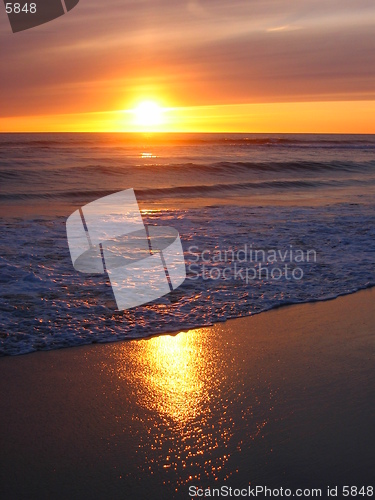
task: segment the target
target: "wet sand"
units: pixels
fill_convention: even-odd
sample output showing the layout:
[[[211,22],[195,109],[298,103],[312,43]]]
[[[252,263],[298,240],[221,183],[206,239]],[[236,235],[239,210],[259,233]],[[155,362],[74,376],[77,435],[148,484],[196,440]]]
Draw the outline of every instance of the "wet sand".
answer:
[[[343,485],[368,486],[374,483],[375,443],[375,288],[327,302],[291,306],[209,327],[143,340],[88,346],[0,359],[0,499],[189,499],[189,486],[216,487],[227,485],[237,488],[260,485],[276,488],[323,488]]]

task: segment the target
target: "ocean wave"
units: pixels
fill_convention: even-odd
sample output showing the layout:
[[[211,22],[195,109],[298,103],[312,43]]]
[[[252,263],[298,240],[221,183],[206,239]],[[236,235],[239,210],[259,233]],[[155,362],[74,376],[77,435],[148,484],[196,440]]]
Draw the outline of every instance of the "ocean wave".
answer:
[[[329,188],[341,188],[374,184],[375,180],[363,180],[357,179],[337,180],[333,179],[327,180],[306,180],[299,179],[295,180],[276,180],[249,182],[185,185],[170,187],[163,187],[135,189],[136,195],[143,199],[170,197],[192,196],[227,195],[235,194],[241,191],[256,191],[263,192],[268,190],[282,192],[282,191],[305,190]],[[96,199],[110,194],[114,191],[110,189],[83,189],[79,190],[30,192],[14,193],[4,193],[0,194],[0,201],[11,201],[15,202],[25,200],[52,200],[56,199],[71,200],[81,199],[79,200]]]
[[[375,161],[356,162],[350,161],[342,161],[335,160],[326,162],[308,161],[267,162],[251,162],[247,161],[225,162],[217,163],[208,167],[209,168],[226,170],[228,169],[232,171],[233,169],[248,170],[266,172],[297,172],[301,171],[318,172],[330,171],[335,172],[362,172],[375,171]]]
[[[144,216],[145,224],[173,224],[181,235],[187,269],[187,279],[179,289],[156,301],[127,311],[117,311],[112,291],[106,275],[82,275],[73,269],[66,238],[65,217],[27,220],[12,220],[0,226],[2,249],[0,259],[0,355],[15,355],[38,350],[47,350],[96,342],[109,342],[201,327],[233,318],[260,313],[283,305],[327,300],[373,286],[375,282],[375,225],[374,206],[344,204],[320,207],[247,207],[233,205],[161,212]],[[303,271],[303,280],[291,281],[284,278],[272,280],[265,277],[247,282],[234,276],[233,261],[218,261],[212,257],[219,250],[243,251],[246,245],[266,249],[316,249],[317,257],[311,262],[295,262]],[[255,267],[253,262],[233,257],[235,263],[246,268]],[[224,278],[224,270],[231,266],[231,279]],[[220,280],[210,273],[210,269],[222,272]],[[198,266],[198,276],[190,265]]]
[[[64,177],[72,175],[94,175],[123,176],[127,174],[145,171],[152,171],[156,168],[160,169],[160,174],[165,174],[169,172],[178,173],[198,173],[209,174],[222,173],[235,174],[240,172],[267,173],[314,173],[318,174],[326,172],[349,173],[362,173],[375,172],[375,160],[359,162],[334,160],[325,162],[309,161],[294,161],[280,162],[272,161],[266,162],[244,161],[225,161],[206,164],[190,162],[180,163],[172,163],[161,165],[156,164],[136,165],[132,164],[116,165],[90,164],[71,167],[63,167],[57,166],[52,168],[44,167],[40,169],[15,168],[14,165],[4,166],[0,171],[0,180],[34,177],[46,178],[50,177]]]
[[[276,180],[252,182],[228,183],[224,183],[180,186],[174,187],[168,187],[141,189],[136,190],[136,194],[146,198],[149,196],[161,196],[166,195],[170,196],[177,195],[205,195],[225,193],[228,194],[240,191],[252,190],[254,191],[275,190],[282,191],[280,190],[307,189],[338,187],[347,187],[356,184],[368,184],[368,181],[362,181],[354,179],[348,180]]]

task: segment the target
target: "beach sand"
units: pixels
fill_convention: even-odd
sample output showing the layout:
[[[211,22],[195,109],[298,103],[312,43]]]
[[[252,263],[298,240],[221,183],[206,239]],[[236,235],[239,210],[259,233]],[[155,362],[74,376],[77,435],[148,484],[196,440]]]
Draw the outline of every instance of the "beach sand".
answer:
[[[344,485],[367,486],[374,482],[375,446],[375,288],[331,301],[290,306],[204,328],[141,340],[73,348],[0,359],[1,398],[0,403],[0,498],[5,499],[188,499],[190,485],[207,487],[261,485],[272,487],[324,488]]]

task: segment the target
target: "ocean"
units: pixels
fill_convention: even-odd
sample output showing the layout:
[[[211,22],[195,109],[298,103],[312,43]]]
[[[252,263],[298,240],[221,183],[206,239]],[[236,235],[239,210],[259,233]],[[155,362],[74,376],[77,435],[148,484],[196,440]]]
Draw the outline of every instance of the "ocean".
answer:
[[[0,134],[0,355],[13,355],[85,344],[110,342],[190,329],[261,312],[287,304],[326,300],[375,285],[375,135],[235,134],[90,134]],[[179,231],[185,257],[187,278],[179,288],[154,302],[124,311],[117,310],[108,275],[83,275],[73,268],[66,237],[66,220],[73,211],[103,196],[133,187],[146,225],[171,226]]]

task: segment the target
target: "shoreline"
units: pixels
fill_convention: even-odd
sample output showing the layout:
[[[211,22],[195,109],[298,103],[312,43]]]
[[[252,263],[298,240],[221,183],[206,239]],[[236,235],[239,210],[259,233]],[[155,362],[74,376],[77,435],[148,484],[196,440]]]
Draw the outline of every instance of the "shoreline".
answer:
[[[172,335],[162,335],[130,342],[126,341],[33,353],[26,355],[0,358],[0,383],[3,396],[0,401],[0,428],[2,447],[0,462],[0,496],[10,499],[89,499],[188,498],[188,485],[247,487],[249,483],[276,487],[325,487],[329,485],[371,485],[375,455],[373,424],[375,413],[375,331],[375,292],[373,288],[330,300],[278,308],[259,314]]]
[[[4,358],[10,358],[30,355],[41,352],[49,352],[57,350],[62,350],[89,347],[90,346],[113,344],[125,342],[140,341],[162,336],[175,336],[181,333],[206,328],[213,328],[218,325],[227,324],[225,323],[256,316],[276,310],[282,309],[286,307],[302,306],[304,305],[334,301],[340,298],[353,295],[369,290],[375,290],[375,285],[369,285],[354,291],[344,292],[332,297],[317,299],[312,299],[306,302],[293,302],[274,305],[271,308],[256,312],[251,312],[250,314],[227,319],[210,324],[187,327],[183,329],[169,330],[162,332],[151,333],[141,337],[130,337],[126,339],[120,339],[109,341],[95,341],[85,344],[60,347],[49,349],[43,349],[11,355],[11,354],[0,355],[0,361]]]

